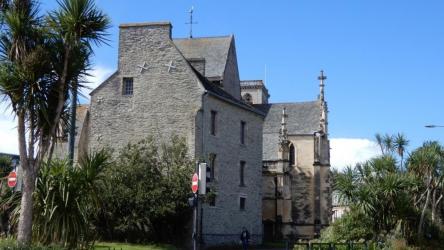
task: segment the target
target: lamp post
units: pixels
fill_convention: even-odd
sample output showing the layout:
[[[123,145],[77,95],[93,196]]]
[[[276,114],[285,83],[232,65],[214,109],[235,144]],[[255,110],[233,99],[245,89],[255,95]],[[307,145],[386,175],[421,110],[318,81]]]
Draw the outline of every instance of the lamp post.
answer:
[[[426,128],[431,128],[444,127],[444,125],[436,125],[432,124],[430,125],[425,125]]]

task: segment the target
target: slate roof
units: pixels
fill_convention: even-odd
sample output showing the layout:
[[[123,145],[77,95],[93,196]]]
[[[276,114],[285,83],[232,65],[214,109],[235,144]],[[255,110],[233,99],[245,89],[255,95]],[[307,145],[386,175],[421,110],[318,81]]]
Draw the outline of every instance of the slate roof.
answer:
[[[202,84],[205,89],[206,90],[210,93],[218,97],[234,104],[244,109],[246,109],[253,112],[265,117],[265,115],[262,111],[251,105],[245,102],[234,97],[222,89],[216,86],[207,79],[206,77],[202,76],[202,74],[192,67],[191,68],[194,72]]]
[[[282,110],[285,106],[288,117],[287,118],[287,129],[289,135],[312,135],[315,131],[319,130],[320,114],[320,101],[309,101],[311,102],[288,103],[264,104],[253,105],[266,114],[263,127],[263,160],[277,160],[277,147],[279,140],[279,132],[281,124],[282,114]]]
[[[205,58],[205,77],[223,77],[223,73],[224,73],[231,41],[233,40],[233,36],[223,36],[221,37],[210,37],[178,39],[173,39],[174,43],[184,56],[184,57],[188,59],[192,59]]]

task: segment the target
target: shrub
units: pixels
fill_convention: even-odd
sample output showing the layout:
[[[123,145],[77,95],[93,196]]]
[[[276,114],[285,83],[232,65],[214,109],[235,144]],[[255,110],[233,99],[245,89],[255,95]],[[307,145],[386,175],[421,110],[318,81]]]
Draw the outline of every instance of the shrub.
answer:
[[[161,144],[159,148],[152,137],[133,144],[129,144],[120,152],[115,162],[106,171],[106,184],[102,192],[104,200],[98,217],[95,222],[96,228],[102,239],[133,242],[137,243],[150,241],[169,242],[180,240],[185,226],[188,221],[190,210],[187,203],[187,197],[190,192],[190,180],[194,164],[188,155],[185,139],[174,136],[170,142]]]

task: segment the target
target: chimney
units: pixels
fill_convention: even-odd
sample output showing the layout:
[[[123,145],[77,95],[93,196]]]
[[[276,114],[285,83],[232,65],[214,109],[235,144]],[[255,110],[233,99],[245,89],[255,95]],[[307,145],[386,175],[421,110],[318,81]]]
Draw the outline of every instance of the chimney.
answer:
[[[153,52],[158,50],[162,47],[168,45],[172,40],[172,26],[170,22],[149,22],[147,23],[135,23],[121,24],[119,27],[119,47],[118,64],[119,72],[123,74],[132,74],[136,66],[134,62],[135,60],[137,64],[143,63],[146,59],[151,57]]]

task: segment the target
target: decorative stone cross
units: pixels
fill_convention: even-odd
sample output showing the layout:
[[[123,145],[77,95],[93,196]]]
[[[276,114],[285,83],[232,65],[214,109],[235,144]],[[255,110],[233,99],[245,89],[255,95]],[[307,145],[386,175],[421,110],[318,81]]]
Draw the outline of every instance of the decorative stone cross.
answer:
[[[144,61],[142,65],[137,65],[138,68],[140,68],[140,73],[143,73],[144,70],[148,70],[150,68],[148,64]]]
[[[168,67],[168,73],[170,73],[171,69],[177,69],[177,67],[173,65],[173,61],[169,61],[171,62],[168,64],[164,64],[164,66]]]

